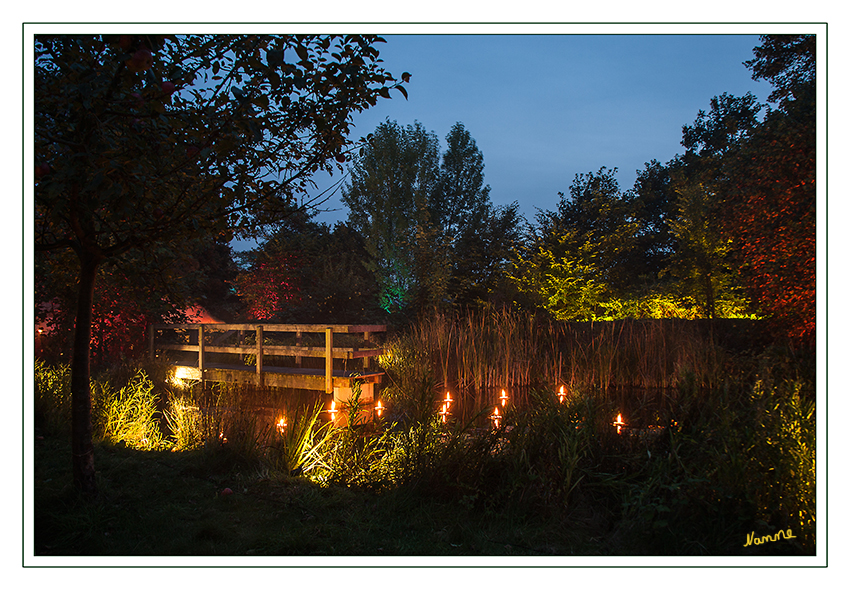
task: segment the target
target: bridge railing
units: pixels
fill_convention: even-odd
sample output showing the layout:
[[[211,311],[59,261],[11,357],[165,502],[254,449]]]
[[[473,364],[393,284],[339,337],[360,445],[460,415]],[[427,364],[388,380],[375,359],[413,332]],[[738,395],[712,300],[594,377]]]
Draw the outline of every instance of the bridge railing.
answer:
[[[294,357],[296,366],[292,371],[297,373],[303,357],[324,358],[324,385],[326,393],[334,393],[334,359],[363,359],[364,374],[369,372],[371,358],[382,354],[383,349],[372,345],[364,347],[334,346],[334,334],[360,334],[365,344],[369,344],[371,334],[386,332],[386,325],[314,324],[242,324],[209,323],[205,324],[156,324],[151,326],[149,332],[149,356],[154,360],[157,351],[197,352],[197,369],[202,380],[208,364],[207,355],[211,353],[242,354],[253,355],[257,379],[261,383],[264,372],[264,358],[279,356]],[[295,335],[295,345],[270,344],[265,341],[268,333],[289,333]],[[182,331],[190,334],[181,342],[157,342],[157,333],[168,331]],[[324,333],[324,346],[304,346],[303,335],[309,333]],[[227,339],[236,334],[240,336],[237,344],[223,344]],[[255,333],[254,343],[244,343],[246,333]],[[287,371],[276,366],[275,372]],[[191,332],[197,332],[197,337],[192,337]],[[214,332],[218,333],[215,338],[211,337]]]

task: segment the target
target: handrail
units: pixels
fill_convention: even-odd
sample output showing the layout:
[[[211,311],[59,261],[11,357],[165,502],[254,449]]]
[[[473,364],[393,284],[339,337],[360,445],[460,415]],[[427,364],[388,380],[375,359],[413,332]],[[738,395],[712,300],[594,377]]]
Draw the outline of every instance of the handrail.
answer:
[[[295,356],[300,367],[300,356],[325,357],[325,391],[333,394],[333,358],[364,358],[364,368],[368,368],[370,357],[380,355],[383,349],[366,349],[339,347],[335,349],[333,345],[333,333],[362,333],[367,342],[371,333],[386,332],[386,325],[312,324],[242,324],[208,323],[206,324],[154,324],[149,327],[149,354],[152,361],[155,356],[155,349],[198,352],[198,369],[202,376],[204,371],[204,357],[207,352],[218,352],[240,354],[255,354],[256,373],[258,380],[262,382],[264,355]],[[256,342],[254,346],[207,346],[204,341],[205,328],[229,331],[256,331]],[[198,331],[198,344],[164,344],[156,345],[156,331],[168,329]],[[264,345],[263,331],[296,333],[296,346],[288,346]],[[325,332],[325,344],[323,348],[301,346],[301,334],[306,333],[320,333]]]

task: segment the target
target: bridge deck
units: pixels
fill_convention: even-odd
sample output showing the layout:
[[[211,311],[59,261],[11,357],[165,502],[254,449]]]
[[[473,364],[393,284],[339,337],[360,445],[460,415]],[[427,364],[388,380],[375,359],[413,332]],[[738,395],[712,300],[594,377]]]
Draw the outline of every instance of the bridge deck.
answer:
[[[371,366],[370,359],[379,356],[384,351],[370,343],[372,334],[386,331],[385,325],[247,324],[174,324],[150,326],[149,354],[153,360],[157,350],[194,355],[194,360],[175,361],[176,371],[175,377],[182,379],[255,384],[274,387],[317,390],[343,397],[350,394],[355,379],[363,383],[363,392],[370,398],[375,384],[381,382],[383,372]],[[213,362],[209,354],[228,357],[253,355],[253,366],[235,363]],[[313,332],[324,333],[324,347],[304,345],[302,334]],[[355,339],[356,347],[352,347],[348,336],[348,346],[334,346],[334,334],[363,334]],[[265,358],[292,357],[296,367],[284,367],[266,363]],[[324,369],[303,367],[302,358],[324,358]],[[363,367],[359,370],[344,370],[334,367],[335,359],[346,364],[356,360]],[[171,341],[157,343],[157,335],[159,333],[172,332]],[[294,345],[271,335],[290,332],[290,338],[294,338]],[[237,337],[238,342],[226,342]],[[247,336],[253,343],[243,341]]]
[[[205,363],[204,367],[203,380],[219,382],[253,384],[259,384],[272,387],[318,390],[324,390],[326,383],[326,373],[324,369],[289,367],[283,367],[264,365],[262,373],[258,374],[254,366],[217,363]],[[381,383],[384,373],[380,371],[370,371],[366,372],[334,370],[332,374],[333,389],[350,388],[354,379],[368,384]],[[189,380],[201,380],[201,374],[196,363],[192,364],[180,363],[175,365],[177,378]]]

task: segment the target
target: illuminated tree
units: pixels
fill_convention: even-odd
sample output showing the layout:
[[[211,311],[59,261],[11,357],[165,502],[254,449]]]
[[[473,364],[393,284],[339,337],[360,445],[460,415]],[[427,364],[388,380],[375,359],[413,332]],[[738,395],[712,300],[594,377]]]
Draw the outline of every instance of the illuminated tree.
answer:
[[[524,253],[520,252],[514,264],[513,281],[520,290],[559,319],[597,319],[606,315],[606,305],[615,295],[616,290],[625,277],[624,264],[633,240],[636,226],[631,213],[632,207],[627,195],[622,194],[615,176],[616,170],[603,167],[596,173],[576,174],[567,197],[561,192],[557,210],[539,212],[531,243]]]
[[[439,139],[419,122],[403,127],[394,121],[384,121],[368,138],[368,144],[351,167],[351,180],[343,189],[342,201],[349,207],[349,224],[363,235],[370,258],[366,266],[375,276],[380,286],[382,306],[388,311],[403,311],[411,307],[424,307],[428,301],[438,299],[445,290],[448,279],[447,253],[439,241],[440,232],[432,215],[432,201],[439,179]]]
[[[318,170],[332,170],[350,149],[348,134],[353,113],[371,107],[393,87],[404,91],[379,64],[376,36],[86,36],[39,36],[35,42],[35,250],[72,249],[79,263],[72,370],[72,449],[74,482],[87,495],[95,495],[89,363],[94,288],[98,270],[104,261],[158,248],[177,251],[193,241],[219,236],[247,235],[293,210],[296,195],[311,186],[311,175]]]
[[[779,104],[777,109],[768,108],[759,122],[752,112],[762,107],[749,99],[725,99],[712,104],[736,105],[736,109],[713,108],[711,114],[701,114],[702,123],[684,129],[686,147],[712,162],[712,181],[717,198],[713,212],[719,227],[731,242],[731,252],[743,280],[761,311],[770,316],[785,333],[799,341],[813,344],[815,325],[815,146],[816,113],[815,92],[815,37],[801,35],[761,36],[761,45],[753,50],[756,58],[745,63],[753,70],[753,79],[767,79],[775,86],[768,100]],[[728,131],[728,139],[722,139],[723,130]]]
[[[296,274],[299,265],[296,257],[288,254],[263,255],[253,263],[250,269],[239,274],[236,280],[237,293],[247,308],[248,319],[259,320],[271,320],[276,318],[286,306],[296,303],[301,299]]]
[[[602,273],[596,263],[593,243],[586,241],[577,241],[575,231],[567,230],[557,235],[550,235],[543,239],[538,238],[526,254],[518,253],[513,260],[509,275],[519,291],[524,294],[533,305],[547,310],[555,319],[563,321],[600,319],[605,312],[602,306],[608,299],[608,287],[601,278]]]
[[[743,271],[756,299],[762,308],[772,313],[787,334],[799,342],[814,346],[816,310],[815,290],[816,218],[816,146],[815,37],[802,35],[761,36],[761,45],[753,50],[756,58],[745,64],[753,70],[753,79],[766,79],[775,86],[768,101],[778,102],[778,109],[769,111],[756,133],[741,151],[735,163],[744,181],[736,185],[724,225],[729,233],[736,236],[745,265]]]
[[[678,279],[678,295],[694,302],[699,311],[699,317],[707,318],[722,317],[724,313],[718,314],[718,309],[728,309],[735,289],[733,274],[728,262],[728,254],[731,240],[722,236],[711,216],[712,206],[715,195],[701,185],[691,185],[678,188],[677,214],[669,219],[668,224],[677,244],[666,271]]]

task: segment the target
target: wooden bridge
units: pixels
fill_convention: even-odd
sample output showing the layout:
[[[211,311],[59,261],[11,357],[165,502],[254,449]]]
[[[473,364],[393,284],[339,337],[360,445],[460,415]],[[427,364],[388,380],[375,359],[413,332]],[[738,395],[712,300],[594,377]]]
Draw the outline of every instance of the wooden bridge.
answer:
[[[238,324],[208,323],[204,324],[160,324],[151,326],[149,333],[149,354],[151,359],[159,357],[160,352],[175,363],[177,378],[192,380],[255,384],[261,386],[315,390],[333,393],[336,401],[343,402],[350,398],[354,379],[360,380],[362,401],[371,401],[374,395],[374,385],[382,380],[383,372],[370,361],[384,351],[370,341],[374,334],[386,332],[386,325],[260,324]],[[342,345],[335,346],[335,334]]]

